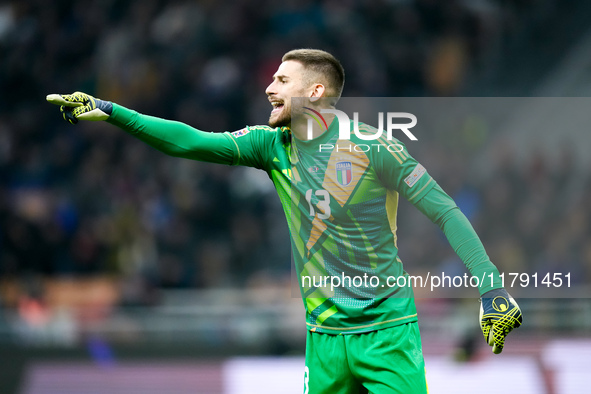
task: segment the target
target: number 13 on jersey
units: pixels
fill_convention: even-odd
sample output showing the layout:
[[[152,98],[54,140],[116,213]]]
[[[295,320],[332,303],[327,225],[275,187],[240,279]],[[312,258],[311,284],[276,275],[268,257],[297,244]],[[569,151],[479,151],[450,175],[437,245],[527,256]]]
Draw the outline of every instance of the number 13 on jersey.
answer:
[[[326,190],[322,189],[314,191],[311,189],[306,190],[305,198],[309,205],[310,211],[310,216],[318,216],[318,218],[322,220],[330,218],[331,214],[330,203],[330,195]],[[312,201],[313,194],[318,198],[318,202],[315,207]]]

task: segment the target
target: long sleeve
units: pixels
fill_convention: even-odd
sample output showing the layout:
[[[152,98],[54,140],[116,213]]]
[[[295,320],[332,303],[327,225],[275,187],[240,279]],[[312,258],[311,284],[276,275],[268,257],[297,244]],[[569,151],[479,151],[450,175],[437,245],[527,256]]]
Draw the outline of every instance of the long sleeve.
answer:
[[[116,126],[168,155],[202,161],[231,165],[234,161],[235,143],[228,133],[218,133],[204,132],[180,122],[162,119],[142,114],[113,103],[113,111],[107,122]]]
[[[488,256],[481,241],[469,221],[456,205],[452,198],[444,192],[441,186],[437,185],[415,204],[420,211],[441,228],[451,246],[466,266],[472,275],[479,278],[486,277],[484,283],[480,283],[479,290],[481,295],[488,291],[502,287],[499,272]],[[491,274],[493,279],[491,284]]]

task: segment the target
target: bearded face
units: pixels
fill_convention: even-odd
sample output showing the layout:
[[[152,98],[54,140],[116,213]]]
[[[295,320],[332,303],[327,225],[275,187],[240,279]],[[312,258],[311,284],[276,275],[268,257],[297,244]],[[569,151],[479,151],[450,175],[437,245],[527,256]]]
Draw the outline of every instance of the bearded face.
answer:
[[[306,71],[301,63],[293,60],[289,60],[282,63],[273,77],[273,82],[267,87],[266,92],[267,96],[273,107],[268,122],[269,126],[276,127],[289,126],[292,120],[291,113],[292,109],[291,104],[291,97],[304,97],[308,96],[304,76]]]

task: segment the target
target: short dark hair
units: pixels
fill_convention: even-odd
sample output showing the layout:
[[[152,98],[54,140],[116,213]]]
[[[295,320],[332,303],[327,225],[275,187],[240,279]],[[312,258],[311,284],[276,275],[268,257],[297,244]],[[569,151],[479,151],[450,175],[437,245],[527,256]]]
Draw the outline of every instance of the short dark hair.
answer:
[[[304,67],[325,77],[327,86],[327,95],[331,97],[340,98],[343,90],[345,75],[344,69],[340,62],[331,54],[322,50],[305,48],[292,50],[284,54],[281,61],[286,61],[290,60],[300,62]]]

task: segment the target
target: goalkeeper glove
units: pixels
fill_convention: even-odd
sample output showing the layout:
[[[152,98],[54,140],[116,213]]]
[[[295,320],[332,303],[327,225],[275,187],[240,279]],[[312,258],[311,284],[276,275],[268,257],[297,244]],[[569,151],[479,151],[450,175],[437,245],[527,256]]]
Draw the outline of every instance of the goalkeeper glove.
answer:
[[[51,103],[58,105],[60,105],[60,111],[65,120],[72,124],[76,124],[78,119],[85,120],[91,120],[95,121],[100,120],[105,120],[111,115],[113,107],[111,102],[98,99],[81,92],[77,92],[67,95],[53,94],[47,95],[46,99]]]
[[[498,354],[502,352],[506,336],[515,328],[519,327],[522,322],[522,314],[518,305],[505,289],[503,288],[489,291],[481,296],[480,318],[481,328],[485,339],[491,347],[493,345],[493,353]]]

